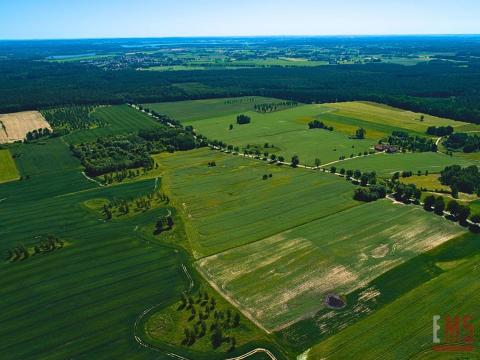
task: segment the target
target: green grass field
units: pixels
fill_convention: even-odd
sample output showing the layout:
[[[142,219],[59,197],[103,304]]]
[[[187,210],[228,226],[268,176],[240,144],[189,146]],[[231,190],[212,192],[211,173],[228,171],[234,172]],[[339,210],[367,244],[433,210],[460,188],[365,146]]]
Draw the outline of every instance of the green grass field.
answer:
[[[440,315],[443,319],[438,323],[442,326],[439,333],[441,341],[445,341],[444,332],[444,325],[445,315],[460,316],[468,315],[472,316],[474,325],[478,325],[478,315],[480,311],[480,284],[478,280],[480,268],[478,265],[480,258],[477,250],[477,255],[458,260],[437,263],[447,271],[439,276],[419,286],[373,314],[342,331],[311,349],[308,354],[308,359],[337,359],[350,357],[355,358],[420,359],[477,359],[480,355],[478,348],[472,353],[453,352],[441,354],[432,350],[432,315]],[[471,237],[471,242],[479,240]]]
[[[421,253],[429,250],[464,232],[463,228],[415,207],[392,204],[388,199],[345,210],[256,242],[199,260],[197,264],[200,270],[227,298],[231,298],[242,310],[269,330],[279,330],[307,316],[311,316],[324,307],[325,297],[330,293],[346,295],[367,284],[382,274]]]
[[[206,149],[201,149],[188,152],[155,156],[156,160],[166,172],[163,178],[164,187],[184,215],[186,221],[189,244],[196,258],[216,253],[273,235],[294,227],[328,215],[361,204],[352,199],[353,185],[339,178],[318,172],[268,165],[262,161],[257,162],[238,156],[228,155]],[[265,180],[261,179],[264,174],[272,174],[272,178]],[[216,161],[216,167],[207,167],[210,161]]]
[[[14,161],[9,150],[7,149],[0,150],[0,183],[3,183],[16,180],[20,178],[20,176]]]
[[[64,137],[65,141],[72,144],[77,144],[83,142],[88,142],[93,141],[100,137],[110,135],[114,135],[134,133],[141,129],[150,129],[160,126],[157,122],[149,116],[129,107],[126,105],[118,105],[116,106],[112,106],[100,107],[95,110],[92,115],[98,117],[103,121],[109,124],[108,126],[87,130],[76,131]]]
[[[254,110],[254,105],[257,104],[276,102],[281,100],[262,97],[242,97],[240,98],[226,98],[186,101],[176,102],[154,103],[144,104],[143,106],[151,110],[157,111],[158,113],[165,114],[175,119],[182,121],[190,121],[239,113]]]
[[[254,112],[245,112],[252,119],[250,124],[242,125],[236,125],[236,118],[234,114],[226,116],[195,121],[185,122],[185,124],[194,126],[196,130],[211,139],[217,139],[229,144],[242,148],[248,145],[254,145],[262,147],[267,143],[274,146],[274,149],[266,149],[264,150],[289,159],[294,155],[298,155],[302,164],[306,163],[312,165],[317,157],[324,163],[337,160],[342,156],[349,157],[352,153],[356,155],[360,152],[369,151],[376,142],[368,139],[364,140],[350,139],[348,134],[337,131],[329,131],[317,129],[308,130],[308,122],[318,118],[322,119],[321,114],[325,111],[316,105],[306,105],[294,108],[266,114],[261,114]],[[229,124],[233,124],[233,129],[229,130]]]
[[[420,170],[423,174],[427,170],[431,173],[438,173],[443,170],[446,166],[457,164],[465,167],[474,164],[478,164],[478,162],[449,156],[440,153],[424,152],[422,153],[416,153],[380,154],[343,161],[335,164],[338,169],[342,168],[349,169],[358,169],[362,171],[376,171],[378,175],[385,176],[389,176],[398,171],[411,171],[415,174]]]

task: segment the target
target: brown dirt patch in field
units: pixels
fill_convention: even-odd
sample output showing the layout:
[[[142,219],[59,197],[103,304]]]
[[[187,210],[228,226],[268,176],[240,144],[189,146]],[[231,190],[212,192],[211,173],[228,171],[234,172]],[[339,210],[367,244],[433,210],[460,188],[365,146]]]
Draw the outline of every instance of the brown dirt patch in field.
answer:
[[[36,130],[46,128],[52,130],[52,128],[40,113],[36,111],[25,111],[27,112],[22,112],[6,114],[0,114],[0,143],[7,143],[24,140],[27,133]]]

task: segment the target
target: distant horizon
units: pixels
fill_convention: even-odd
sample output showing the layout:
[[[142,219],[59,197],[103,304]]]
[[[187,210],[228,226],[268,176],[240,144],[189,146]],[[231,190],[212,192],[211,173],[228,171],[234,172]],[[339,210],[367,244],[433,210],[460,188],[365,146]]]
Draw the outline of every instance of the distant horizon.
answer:
[[[240,39],[245,38],[344,38],[367,37],[466,37],[470,36],[475,37],[480,36],[480,32],[478,33],[426,33],[410,34],[406,33],[378,34],[318,34],[314,35],[296,34],[258,35],[218,35],[166,36],[124,36],[102,37],[67,37],[63,38],[59,37],[43,38],[0,38],[0,41],[4,42],[11,41],[54,41],[97,40],[135,40],[158,39],[223,39],[236,38]]]

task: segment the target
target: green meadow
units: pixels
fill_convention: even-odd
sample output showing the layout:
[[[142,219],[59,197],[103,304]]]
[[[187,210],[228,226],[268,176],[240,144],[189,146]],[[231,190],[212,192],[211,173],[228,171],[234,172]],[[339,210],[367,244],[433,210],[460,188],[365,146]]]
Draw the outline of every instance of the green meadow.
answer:
[[[8,149],[0,149],[0,183],[3,183],[19,179],[20,176],[10,152]]]

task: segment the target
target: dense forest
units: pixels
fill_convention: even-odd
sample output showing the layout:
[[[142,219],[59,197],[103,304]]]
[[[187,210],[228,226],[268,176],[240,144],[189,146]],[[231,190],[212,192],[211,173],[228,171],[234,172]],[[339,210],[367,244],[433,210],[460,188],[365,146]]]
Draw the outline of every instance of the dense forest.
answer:
[[[371,64],[286,68],[278,67],[254,69],[199,71],[152,72],[130,70],[108,71],[78,63],[60,63],[26,60],[2,60],[0,68],[0,112],[6,112],[60,106],[71,104],[108,104],[130,102],[147,102],[246,95],[261,95],[308,103],[313,102],[329,102],[351,100],[370,100],[425,113],[471,122],[480,123],[480,65],[475,63],[461,67],[453,63],[438,61],[408,67],[390,64]]]

